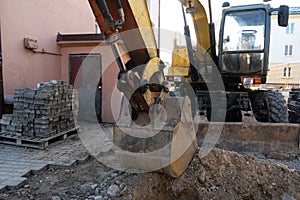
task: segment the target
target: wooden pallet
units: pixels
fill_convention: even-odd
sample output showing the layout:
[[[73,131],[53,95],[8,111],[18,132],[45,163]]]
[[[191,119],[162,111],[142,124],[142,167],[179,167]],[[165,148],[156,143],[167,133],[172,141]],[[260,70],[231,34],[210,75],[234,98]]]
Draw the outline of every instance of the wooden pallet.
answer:
[[[46,138],[34,138],[26,136],[12,136],[8,134],[2,133],[0,133],[0,143],[13,145],[18,146],[34,148],[39,149],[45,149],[51,144],[61,140],[65,140],[68,137],[72,135],[77,134],[80,130],[80,126],[73,128],[59,133],[50,137]]]

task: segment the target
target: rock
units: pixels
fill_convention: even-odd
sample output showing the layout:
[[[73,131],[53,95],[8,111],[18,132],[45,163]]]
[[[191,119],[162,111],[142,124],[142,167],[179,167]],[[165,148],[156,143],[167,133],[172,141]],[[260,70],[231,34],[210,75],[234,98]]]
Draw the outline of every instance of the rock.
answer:
[[[114,184],[112,185],[108,188],[107,194],[108,194],[113,197],[117,196],[117,195],[120,191],[120,190],[119,186],[118,186]]]
[[[127,187],[125,186],[120,193],[122,195],[124,195],[126,193],[127,189]]]
[[[58,196],[53,196],[52,195],[51,200],[60,200],[62,199]]]
[[[203,170],[200,175],[198,179],[200,183],[204,184],[206,179],[206,172]]]
[[[96,196],[95,195],[94,200],[102,200],[104,198],[101,196]]]
[[[86,192],[90,190],[91,190],[91,186],[94,184],[91,183],[84,183],[84,184],[80,186],[80,190],[82,190]]]
[[[272,153],[268,153],[266,156],[266,158],[270,159],[283,160],[295,160],[296,158],[296,156],[292,154],[284,153],[270,152]]]
[[[288,195],[290,194],[284,193],[283,197],[282,195],[282,200],[296,200],[296,198],[292,196]]]
[[[29,188],[29,185],[24,185],[24,188]]]
[[[214,184],[212,187],[211,185],[211,189],[210,187],[211,191],[214,191],[218,189],[218,186],[217,188]]]
[[[117,173],[113,173],[112,175],[111,173],[111,178],[114,178],[118,176],[118,174]]]
[[[99,188],[96,188],[95,190],[95,194],[97,197],[100,193],[100,192]]]
[[[120,186],[121,190],[122,189],[127,185],[125,183],[121,183]]]
[[[98,185],[97,184],[93,184],[92,186],[91,184],[91,188],[94,190]]]
[[[247,157],[251,160],[256,160],[256,159],[255,155],[251,154]]]

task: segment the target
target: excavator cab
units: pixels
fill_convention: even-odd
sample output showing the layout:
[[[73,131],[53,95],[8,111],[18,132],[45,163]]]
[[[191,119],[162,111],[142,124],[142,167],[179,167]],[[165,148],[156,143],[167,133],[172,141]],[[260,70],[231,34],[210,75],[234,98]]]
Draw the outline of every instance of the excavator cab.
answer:
[[[275,11],[279,12],[278,17],[278,22],[280,26],[284,26],[288,25],[284,22],[288,17],[288,13],[284,14],[287,7],[282,6],[278,9],[271,8],[270,5],[262,4],[254,4],[256,5],[235,6],[224,9],[220,30],[219,41],[219,67],[222,74],[226,76],[253,76],[261,78],[261,83],[265,83],[268,69],[268,64],[270,36],[271,13]]]

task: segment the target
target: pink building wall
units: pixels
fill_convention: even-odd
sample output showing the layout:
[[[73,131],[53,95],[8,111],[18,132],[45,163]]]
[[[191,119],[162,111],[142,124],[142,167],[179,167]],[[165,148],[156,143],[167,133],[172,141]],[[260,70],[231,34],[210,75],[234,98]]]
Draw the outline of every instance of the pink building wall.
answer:
[[[116,85],[118,69],[115,63],[112,64],[113,55],[109,47],[105,46],[94,49],[97,44],[67,46],[59,45],[56,41],[58,31],[63,34],[88,34],[95,33],[95,18],[91,10],[88,0],[0,0],[0,19],[2,48],[3,66],[4,94],[9,95],[13,94],[15,88],[36,87],[37,83],[47,81],[54,79],[69,80],[69,54],[85,54],[94,51],[101,54],[102,68],[104,75],[102,81],[102,118],[104,122],[115,122],[119,113],[121,95],[117,90],[115,86]],[[38,46],[38,52],[43,50],[60,55],[36,53],[24,48],[24,38],[28,37],[37,40]],[[112,91],[116,92],[112,96]]]
[[[58,32],[67,33],[95,33],[95,20],[87,0],[50,0],[0,0],[0,17],[2,40],[3,73],[4,87],[4,91],[5,95],[13,94],[14,88],[31,87],[35,87],[38,82],[47,81],[53,79],[63,79],[61,68],[61,56],[57,55],[34,53],[24,48],[23,39],[29,37],[38,41],[38,50],[45,50],[53,53],[62,54],[61,49],[56,43],[56,36]]]

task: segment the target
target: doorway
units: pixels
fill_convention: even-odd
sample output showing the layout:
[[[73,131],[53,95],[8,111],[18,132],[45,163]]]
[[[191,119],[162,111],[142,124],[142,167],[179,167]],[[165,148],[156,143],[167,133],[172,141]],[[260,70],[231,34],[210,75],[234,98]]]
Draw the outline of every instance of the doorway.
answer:
[[[95,121],[102,122],[102,80],[101,75],[102,77],[101,54],[69,54],[69,83],[74,86],[74,88],[78,90],[79,107],[78,116],[79,120],[91,121]]]
[[[2,118],[2,114],[4,114],[4,94],[3,73],[3,66],[2,62],[3,64],[2,53],[2,44],[1,39],[2,41],[1,30],[1,22],[0,24],[0,118]],[[11,109],[12,111],[12,108]]]

